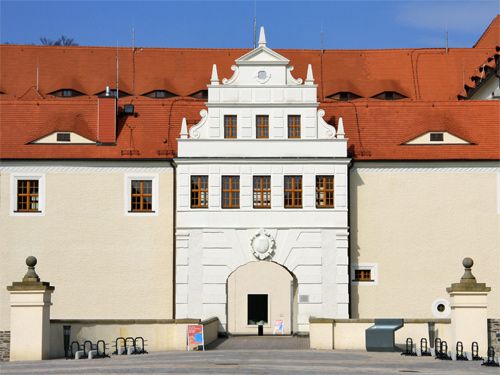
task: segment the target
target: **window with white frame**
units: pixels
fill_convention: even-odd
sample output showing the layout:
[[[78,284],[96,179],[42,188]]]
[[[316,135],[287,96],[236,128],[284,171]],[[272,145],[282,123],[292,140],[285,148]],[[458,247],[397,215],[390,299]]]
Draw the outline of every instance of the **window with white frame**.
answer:
[[[45,214],[45,178],[44,174],[22,174],[13,173],[11,176],[11,214],[17,216],[39,216]]]
[[[135,175],[125,175],[125,189],[124,198],[125,214],[128,216],[153,216],[158,215],[158,209],[159,195],[158,182],[159,178],[157,174],[139,174]]]

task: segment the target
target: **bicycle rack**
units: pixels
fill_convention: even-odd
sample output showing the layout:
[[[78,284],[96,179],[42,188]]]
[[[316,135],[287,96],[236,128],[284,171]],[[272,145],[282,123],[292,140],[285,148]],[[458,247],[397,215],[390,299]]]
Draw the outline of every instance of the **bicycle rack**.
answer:
[[[440,358],[441,354],[441,342],[442,342],[440,338],[435,338],[434,342],[435,358],[438,359]]]
[[[145,349],[145,344],[147,340],[140,336],[135,338],[131,337],[118,337],[115,341],[115,351],[111,354],[118,355],[118,347],[125,347],[125,353],[128,353],[128,348],[130,347],[134,348],[133,354],[145,354],[149,353]],[[121,341],[122,345],[119,344]]]
[[[439,359],[444,360],[451,360],[451,358],[448,354],[448,347],[447,342],[443,340],[441,343],[440,348],[440,354]]]
[[[136,337],[134,340],[135,353],[133,354],[148,354],[148,353],[145,349],[145,342],[146,340],[142,337]],[[137,340],[141,342],[140,348],[137,344]]]
[[[414,356],[418,355],[413,350],[413,342],[412,338],[407,338],[406,341],[405,347],[405,351],[401,353],[401,355],[410,356]]]
[[[421,356],[431,356],[431,353],[428,348],[428,342],[426,338],[421,338],[420,342],[420,346]]]
[[[464,355],[463,350],[463,343],[460,341],[459,340],[456,344],[456,359],[457,361],[459,360],[466,361],[469,359]]]
[[[118,337],[115,341],[115,350],[112,354],[118,355],[118,349],[119,347],[118,342],[121,340],[123,343],[122,347],[125,347],[125,351],[126,349],[126,342],[125,338],[121,337]]]
[[[75,355],[77,351],[81,350],[80,345],[77,341],[72,341],[70,345],[70,349],[71,357],[69,358],[74,359],[75,357]],[[76,345],[76,352],[74,349],[74,345]]]
[[[474,341],[475,342],[472,342],[471,346],[472,360],[476,361],[479,360],[483,360],[483,358],[479,356],[479,348],[478,343]]]
[[[92,350],[93,350],[93,345],[91,341],[89,340],[85,340],[87,341],[84,341],[83,345],[84,357],[88,357],[89,352]],[[89,348],[88,350],[86,349]],[[87,345],[88,344],[90,345]]]
[[[107,354],[106,353],[106,344],[104,340],[98,340],[95,347],[96,347],[97,353],[96,358],[108,358],[111,357]],[[101,345],[101,351],[99,350],[100,348],[100,343]]]
[[[489,348],[488,346],[487,356],[487,360],[482,363],[483,366],[498,367],[500,367],[499,363],[495,361],[495,352],[493,347],[491,345]]]

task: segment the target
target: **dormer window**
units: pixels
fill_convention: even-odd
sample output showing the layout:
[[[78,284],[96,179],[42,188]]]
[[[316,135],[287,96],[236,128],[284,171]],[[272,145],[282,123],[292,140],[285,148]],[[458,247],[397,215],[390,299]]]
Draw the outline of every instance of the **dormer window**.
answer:
[[[144,96],[157,99],[164,99],[179,96],[175,94],[166,90],[154,90],[152,91],[144,94],[141,96]]]
[[[61,89],[50,93],[48,94],[53,96],[67,98],[81,96],[86,94],[84,94],[78,91],[71,89]]]
[[[407,97],[394,91],[386,91],[374,96],[373,97],[373,98],[381,100],[398,100],[407,98]]]
[[[200,90],[190,95],[190,97],[192,97],[198,99],[208,100],[208,90]]]
[[[57,142],[71,142],[71,134],[69,133],[57,133]]]
[[[443,142],[444,140],[444,134],[442,133],[430,133],[429,136],[430,138],[428,139],[432,142]]]
[[[418,136],[402,144],[409,145],[433,145],[440,146],[438,145],[460,144],[464,145],[469,144],[473,144],[469,141],[446,131],[429,131]]]
[[[117,90],[115,89],[110,89],[109,91],[109,95],[107,95],[106,90],[103,91],[96,94],[99,97],[116,97]],[[118,96],[119,98],[124,97],[132,95],[128,93],[120,90],[118,90]]]
[[[351,92],[338,92],[336,93],[331,95],[326,98],[342,101],[347,101],[354,100],[362,97],[358,95]]]

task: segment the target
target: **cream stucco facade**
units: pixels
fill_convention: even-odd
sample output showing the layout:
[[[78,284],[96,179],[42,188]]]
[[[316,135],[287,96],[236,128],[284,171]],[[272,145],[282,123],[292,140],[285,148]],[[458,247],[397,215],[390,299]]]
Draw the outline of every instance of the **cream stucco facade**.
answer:
[[[351,265],[370,264],[377,269],[377,280],[373,282],[360,282],[351,284],[351,318],[401,317],[406,318],[433,318],[432,305],[438,299],[450,300],[446,289],[452,281],[459,279],[463,271],[459,266],[462,259],[469,256],[475,260],[474,274],[478,280],[493,287],[488,297],[488,318],[498,318],[500,314],[500,294],[497,285],[500,278],[500,165],[496,162],[445,162],[441,163],[403,162],[368,163],[356,162],[350,171],[350,224],[351,230],[350,259]]]
[[[0,168],[0,260],[0,330],[9,330],[9,295],[5,287],[20,279],[25,272],[24,260],[29,254],[38,257],[37,271],[43,280],[49,281],[57,287],[52,299],[51,319],[173,319],[173,169],[167,161],[157,162],[91,162],[50,161],[44,162],[2,161]],[[18,215],[12,211],[11,197],[14,193],[12,180],[16,176],[44,178],[45,207],[40,214]],[[127,181],[130,176],[147,176],[157,183],[157,211],[153,214],[135,216],[127,213]]]

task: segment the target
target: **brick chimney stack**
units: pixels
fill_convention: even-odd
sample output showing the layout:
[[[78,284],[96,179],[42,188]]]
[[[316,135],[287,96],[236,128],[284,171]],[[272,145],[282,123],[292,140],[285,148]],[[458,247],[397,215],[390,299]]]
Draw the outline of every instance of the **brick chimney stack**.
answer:
[[[97,128],[98,142],[105,144],[106,143],[116,143],[116,138],[117,106],[116,99],[114,95],[103,97],[98,97],[98,120]]]

